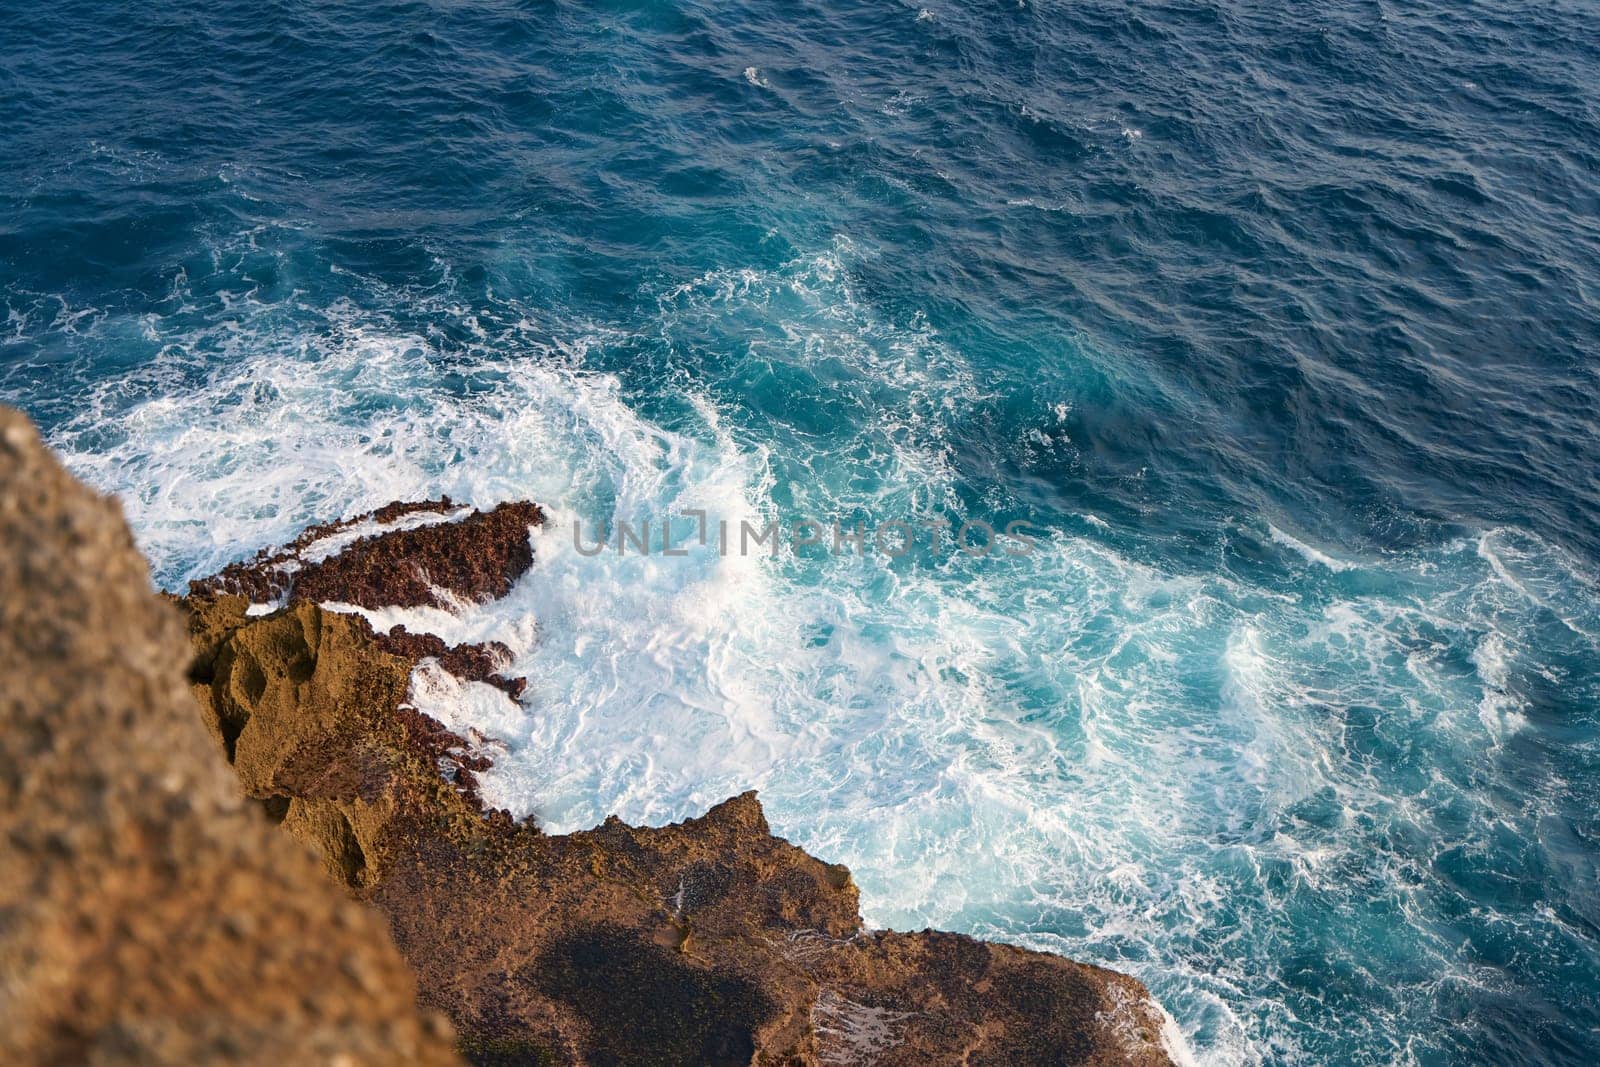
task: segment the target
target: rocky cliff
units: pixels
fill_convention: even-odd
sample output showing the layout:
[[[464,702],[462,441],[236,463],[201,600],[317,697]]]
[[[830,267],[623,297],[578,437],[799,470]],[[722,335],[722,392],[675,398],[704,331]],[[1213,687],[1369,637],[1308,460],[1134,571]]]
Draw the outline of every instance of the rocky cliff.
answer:
[[[457,1062],[447,1022],[417,1011],[414,980],[378,915],[327,884],[310,849],[273,828],[257,805],[240,800],[238,784],[206,734],[184,680],[192,656],[178,611],[158,600],[116,505],[77,484],[56,463],[20,414],[0,408],[0,1064],[372,1064]]]
[[[410,695],[421,674],[445,669],[520,696],[524,680],[504,677],[504,648],[456,646],[399,628],[375,633],[362,616],[323,605],[440,604],[503,595],[531,565],[528,529],[543,517],[530,503],[474,512],[443,501],[405,504],[324,528],[194,585],[187,600],[196,655],[193,686],[212,736],[250,795],[287,831],[319,848],[329,874],[387,916],[397,943],[417,972],[423,1003],[453,1019],[468,1057],[477,1063],[662,1064],[1166,1064],[1162,1014],[1137,980],[1100,968],[950,933],[865,931],[849,870],[817,859],[771,833],[755,793],[733,797],[697,819],[661,828],[631,827],[614,818],[590,831],[556,836],[481,806],[474,778],[490,765],[492,739],[458,736],[416,710]]]
[[[322,527],[195,585],[180,603],[188,618],[187,648],[176,611],[155,595],[115,506],[70,481],[16,414],[0,411],[0,932],[0,1062],[200,1063],[205,1062],[449,1063],[450,1019],[465,1058],[479,1064],[1169,1064],[1163,1014],[1136,980],[1111,971],[950,933],[865,931],[851,874],[772,835],[753,792],[729,799],[697,819],[654,829],[618,822],[559,837],[482,805],[476,778],[491,766],[493,739],[453,732],[417,709],[413,689],[442,672],[528,700],[503,645],[455,645],[398,627],[377,633],[352,607],[435,606],[503,596],[535,562],[528,533],[543,514],[526,502],[480,512],[445,501],[402,504]]]

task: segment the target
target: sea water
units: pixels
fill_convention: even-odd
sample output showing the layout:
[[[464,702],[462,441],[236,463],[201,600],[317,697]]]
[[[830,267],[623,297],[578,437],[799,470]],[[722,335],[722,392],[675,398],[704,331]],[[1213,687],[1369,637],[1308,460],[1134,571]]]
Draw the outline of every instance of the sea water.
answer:
[[[521,703],[425,669],[414,682],[418,704],[495,745],[484,797],[562,832],[606,817],[664,824],[756,787],[775,831],[854,872],[869,923],[968,931],[1126,970],[1150,985],[1202,1064],[1584,1064],[1600,1059],[1600,196],[1600,49],[1586,4],[1200,3],[444,3],[136,5],[0,5],[0,399],[28,410],[77,474],[119,497],[161,584],[172,589],[320,522],[400,499],[537,500],[550,511],[532,570],[501,603],[381,615],[460,640],[504,640],[532,684]],[[1007,525],[1032,531],[1026,552],[878,551],[869,530],[890,522]],[[722,550],[685,512],[740,530],[808,521],[869,529],[868,541]],[[655,549],[592,552],[596,536],[648,521]]]

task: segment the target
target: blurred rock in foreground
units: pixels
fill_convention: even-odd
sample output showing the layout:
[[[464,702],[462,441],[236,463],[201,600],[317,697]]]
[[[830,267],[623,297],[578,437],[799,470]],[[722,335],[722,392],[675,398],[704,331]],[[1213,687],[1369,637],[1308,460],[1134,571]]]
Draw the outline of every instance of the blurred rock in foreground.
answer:
[[[0,1064],[441,1064],[457,1062],[448,1023],[418,1011],[413,978],[378,914],[330,886],[303,844],[275,829],[258,804],[248,804],[197,714],[184,674],[192,657],[178,612],[158,598],[116,505],[78,484],[56,463],[22,415],[0,407]]]

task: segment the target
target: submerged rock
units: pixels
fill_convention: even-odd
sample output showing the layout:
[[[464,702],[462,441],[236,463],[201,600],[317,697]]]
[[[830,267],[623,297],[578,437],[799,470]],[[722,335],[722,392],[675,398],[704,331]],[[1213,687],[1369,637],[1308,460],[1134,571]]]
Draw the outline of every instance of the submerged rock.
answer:
[[[158,598],[116,505],[76,483],[55,461],[20,414],[0,407],[0,1064],[457,1063],[447,1022],[418,1011],[412,974],[390,940],[382,918],[328,886],[310,852],[273,828],[255,804],[247,804],[198,719],[184,680],[191,653],[178,613]]]
[[[865,931],[849,870],[811,856],[771,833],[754,792],[729,799],[698,818],[664,828],[631,827],[614,818],[591,830],[554,837],[481,805],[473,776],[488,767],[493,739],[463,737],[417,711],[409,697],[414,673],[442,668],[489,679],[505,658],[489,646],[450,650],[438,638],[375,633],[363,618],[327,607],[303,570],[270,594],[287,606],[267,615],[249,613],[261,590],[242,576],[276,567],[298,550],[290,548],[196,585],[188,600],[196,659],[192,682],[212,737],[250,795],[288,832],[318,847],[329,874],[386,916],[396,942],[415,970],[423,1003],[451,1017],[468,1058],[480,1064],[987,1064],[1169,1064],[1162,1011],[1134,978],[1062,958],[948,933]],[[314,564],[322,575],[358,573],[357,597],[344,587],[326,599],[373,608],[410,603],[439,576],[529,566],[507,540],[526,544],[540,511],[528,503],[465,515],[446,502],[392,506],[390,514],[447,516],[422,528],[388,531],[365,516],[362,537]],[[504,594],[510,583],[474,586]]]

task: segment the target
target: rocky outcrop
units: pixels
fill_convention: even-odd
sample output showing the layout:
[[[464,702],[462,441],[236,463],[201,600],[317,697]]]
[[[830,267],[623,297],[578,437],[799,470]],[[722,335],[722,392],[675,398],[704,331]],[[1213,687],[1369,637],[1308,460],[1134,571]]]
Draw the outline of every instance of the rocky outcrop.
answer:
[[[463,516],[447,497],[439,501],[393,504],[356,518],[312,527],[283,549],[263,551],[254,559],[229,566],[216,576],[192,584],[191,594],[236,593],[267,604],[290,596],[316,602],[336,602],[370,608],[431,606],[448,608],[453,600],[479,601],[503,597],[533,561],[526,531],[544,521],[542,511],[532,503],[505,503],[487,512],[473,511]]]
[[[177,614],[155,594],[116,507],[68,478],[17,414],[0,410],[0,1023],[0,1063],[452,1063],[458,1049],[478,1064],[1167,1064],[1162,1014],[1138,981],[1111,971],[950,933],[865,931],[851,874],[773,835],[752,792],[677,825],[644,829],[610,819],[592,830],[557,836],[483,806],[476,784],[495,753],[494,739],[448,729],[414,706],[415,686],[444,670],[522,698],[525,681],[508,675],[511,650],[494,643],[458,646],[396,626],[384,633],[333,605],[442,607],[505,595],[534,562],[528,530],[544,517],[531,503],[475,511],[444,501],[397,505],[321,528],[194,587],[187,599],[188,643]]]
[[[191,681],[212,737],[250,795],[289,833],[317,847],[329,875],[387,917],[394,939],[416,972],[423,1002],[453,1019],[468,1059],[481,1064],[1136,1064],[1166,1064],[1162,1013],[1138,981],[1115,972],[955,934],[865,931],[851,874],[772,835],[753,792],[732,798],[697,819],[659,828],[629,827],[613,817],[593,830],[557,836],[482,807],[474,778],[490,765],[493,739],[459,735],[417,711],[410,698],[415,677],[444,668],[493,679],[504,666],[503,649],[459,648],[401,630],[376,634],[362,617],[325,608],[323,601],[381,607],[390,594],[410,603],[462,573],[488,576],[452,593],[473,600],[502,593],[532,562],[523,552],[538,509],[518,504],[466,515],[445,502],[391,507],[392,519],[357,519],[363,536],[274,585],[267,584],[301,548],[270,554],[197,585],[187,601],[196,656]],[[250,614],[247,597],[230,591],[285,603],[271,614]],[[440,517],[421,528],[387,530],[414,513]],[[405,582],[390,585],[385,567],[406,571]],[[410,555],[424,530],[427,556]]]
[[[0,408],[0,1064],[457,1063],[447,1022],[417,1009],[413,976],[388,936],[383,917],[328,886],[309,850],[272,826],[261,805],[240,800],[239,785],[196,715],[184,673],[193,656],[177,611],[157,598],[116,505],[79,486],[57,465],[20,414]]]

